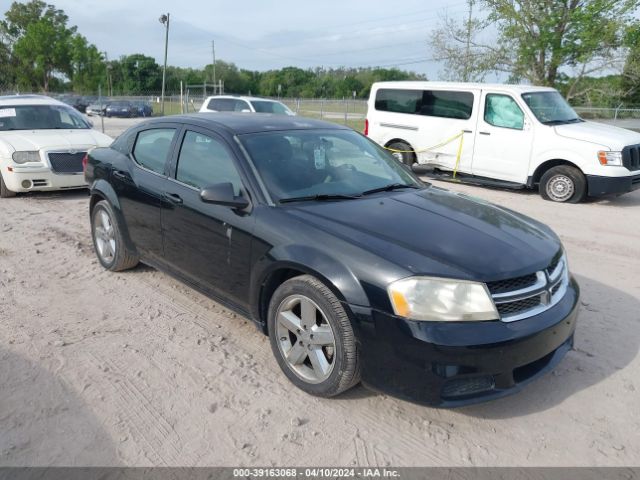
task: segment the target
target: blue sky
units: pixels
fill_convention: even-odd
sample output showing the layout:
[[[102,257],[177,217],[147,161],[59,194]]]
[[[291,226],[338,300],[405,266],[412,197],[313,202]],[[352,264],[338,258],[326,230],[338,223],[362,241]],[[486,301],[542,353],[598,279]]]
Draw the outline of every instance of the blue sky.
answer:
[[[304,0],[253,1],[231,0],[156,0],[152,2],[137,0],[48,0],[64,10],[82,34],[113,58],[132,53],[141,53],[155,57],[161,64],[164,42],[164,30],[158,19],[162,13],[171,13],[169,65],[200,67],[212,61],[211,41],[215,40],[217,58],[236,63],[239,67],[260,70],[292,65],[304,68],[319,66],[393,66],[426,74],[431,79],[437,79],[440,66],[429,59],[433,54],[429,46],[430,34],[444,13],[455,18],[464,18],[467,9],[465,0],[383,0],[326,0],[313,2]],[[1,11],[5,12],[10,6],[10,0],[0,0]]]

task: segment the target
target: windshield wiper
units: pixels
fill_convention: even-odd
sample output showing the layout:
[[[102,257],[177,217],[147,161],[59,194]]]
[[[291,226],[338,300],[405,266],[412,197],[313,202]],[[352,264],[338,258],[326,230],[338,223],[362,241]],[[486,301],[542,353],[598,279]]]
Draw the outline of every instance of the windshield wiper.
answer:
[[[542,123],[546,125],[556,125],[567,124],[571,123],[582,122],[582,121],[583,120],[578,117],[572,119],[558,120],[551,120],[543,122]]]
[[[301,201],[325,201],[329,200],[352,199],[358,199],[361,195],[334,194],[317,194],[315,195],[303,196],[286,198],[279,200],[279,203],[285,203]]]
[[[361,195],[367,195],[376,193],[381,192],[389,191],[406,188],[415,189],[420,189],[421,187],[414,185],[409,184],[393,183],[394,184],[389,184],[385,186],[377,188],[364,191]]]

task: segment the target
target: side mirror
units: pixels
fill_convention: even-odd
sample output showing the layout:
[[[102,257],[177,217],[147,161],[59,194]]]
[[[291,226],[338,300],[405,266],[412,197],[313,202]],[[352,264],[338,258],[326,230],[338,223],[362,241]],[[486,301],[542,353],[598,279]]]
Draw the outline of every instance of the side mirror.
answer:
[[[200,193],[200,197],[203,202],[213,204],[231,207],[235,209],[243,209],[250,205],[249,204],[248,200],[241,196],[235,196],[233,185],[227,182],[228,183],[220,183],[203,188]]]

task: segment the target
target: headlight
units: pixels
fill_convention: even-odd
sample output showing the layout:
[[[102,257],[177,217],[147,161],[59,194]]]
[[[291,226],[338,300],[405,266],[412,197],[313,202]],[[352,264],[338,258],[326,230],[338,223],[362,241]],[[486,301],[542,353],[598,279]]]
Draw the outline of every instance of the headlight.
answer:
[[[411,277],[391,283],[387,289],[394,311],[396,315],[416,320],[431,321],[472,321],[495,320],[500,318],[485,284],[467,281],[430,277]]]
[[[598,159],[601,165],[616,166],[622,166],[622,152],[618,151],[598,151]]]
[[[35,151],[17,151],[13,153],[12,158],[15,163],[21,164],[29,162],[39,162],[40,160],[39,152]]]

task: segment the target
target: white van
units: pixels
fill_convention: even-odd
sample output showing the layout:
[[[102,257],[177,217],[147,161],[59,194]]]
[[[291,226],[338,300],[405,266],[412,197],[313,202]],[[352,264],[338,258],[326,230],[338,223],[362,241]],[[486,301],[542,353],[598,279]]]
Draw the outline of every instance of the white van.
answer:
[[[539,188],[542,198],[558,202],[580,202],[584,197],[624,193],[640,188],[640,133],[581,119],[556,90],[551,88],[520,85],[478,84],[435,82],[379,82],[372,85],[364,134],[390,150],[398,159],[409,165],[416,163],[433,167],[428,175],[445,178],[454,176],[463,181],[494,186],[517,188]]]

